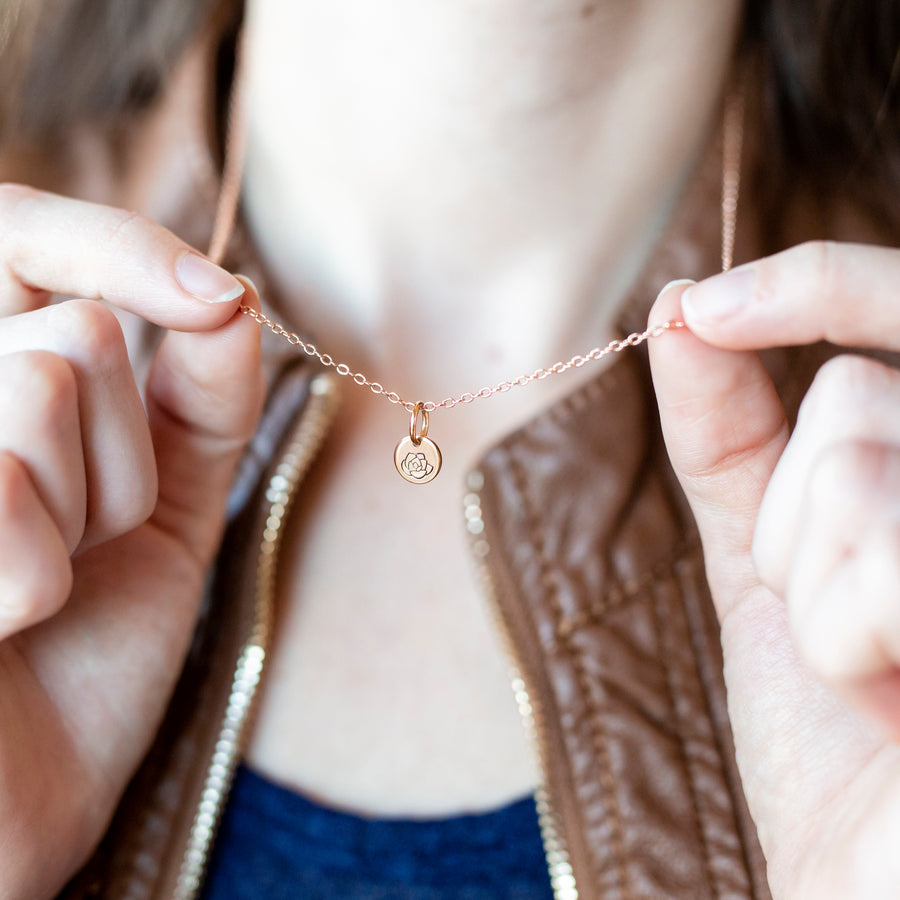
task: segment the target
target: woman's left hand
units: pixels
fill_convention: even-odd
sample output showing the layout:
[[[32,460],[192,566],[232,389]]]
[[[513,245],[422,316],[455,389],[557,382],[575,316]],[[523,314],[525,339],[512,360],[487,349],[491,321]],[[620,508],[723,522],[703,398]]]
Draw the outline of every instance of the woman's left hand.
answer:
[[[650,325],[683,317],[689,328],[651,342],[651,361],[667,449],[700,528],[709,581],[721,625],[730,713],[744,786],[769,865],[769,877],[776,899],[896,898],[900,881],[900,570],[900,371],[856,355],[839,355],[823,366],[804,400],[794,432],[756,350],[826,340],[841,345],[900,351],[900,250],[857,245],[810,242],[689,287],[682,282],[664,290],[651,313]]]

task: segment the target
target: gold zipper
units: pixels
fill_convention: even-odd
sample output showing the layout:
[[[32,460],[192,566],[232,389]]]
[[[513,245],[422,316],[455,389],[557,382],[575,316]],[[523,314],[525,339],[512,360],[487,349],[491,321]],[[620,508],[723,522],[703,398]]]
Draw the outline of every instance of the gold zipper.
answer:
[[[548,788],[548,743],[546,739],[546,718],[523,674],[525,670],[500,607],[497,588],[487,563],[491,548],[485,534],[485,525],[482,515],[481,492],[484,480],[481,471],[469,472],[467,480],[468,491],[464,499],[465,515],[471,550],[493,622],[500,636],[509,663],[508,674],[513,694],[524,729],[538,761],[542,779],[534,794],[535,804],[551,886],[555,900],[578,900],[578,891],[565,840]]]
[[[227,706],[212,756],[209,762],[199,805],[196,809],[173,896],[175,900],[194,900],[202,884],[215,831],[221,816],[242,746],[245,729],[255,698],[265,661],[273,617],[278,558],[288,512],[298,487],[318,450],[336,411],[338,399],[333,378],[320,374],[311,380],[308,400],[291,437],[288,447],[268,485],[266,498],[270,505],[259,549],[253,623],[236,664]]]
[[[333,379],[324,374],[311,381],[310,398],[266,493],[270,506],[259,551],[253,627],[236,664],[229,699],[182,860],[173,900],[195,900],[202,883],[212,842],[241,749],[244,729],[250,714],[265,661],[274,606],[275,577],[284,524],[296,490],[312,462],[336,410],[337,398]],[[471,549],[493,621],[509,661],[509,680],[521,722],[538,761],[542,778],[533,796],[554,900],[578,900],[578,891],[563,832],[548,790],[548,753],[543,713],[525,678],[519,656],[500,609],[497,590],[486,561],[490,551],[481,514],[482,473],[470,472],[464,508]]]

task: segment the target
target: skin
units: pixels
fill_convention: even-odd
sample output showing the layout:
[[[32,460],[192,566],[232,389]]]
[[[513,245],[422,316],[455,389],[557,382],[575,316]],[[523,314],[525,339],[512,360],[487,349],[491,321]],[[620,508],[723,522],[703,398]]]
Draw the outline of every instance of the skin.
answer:
[[[387,17],[365,0],[334,3],[257,0],[250,6],[248,82],[249,143],[244,196],[249,223],[280,292],[283,315],[330,353],[412,399],[436,399],[498,382],[607,341],[630,283],[718,122],[739,11],[738,2],[526,3],[497,0],[488,4],[400,2]],[[343,384],[341,418],[298,508],[280,572],[280,619],[267,688],[247,756],[255,768],[328,803],[375,815],[441,815],[492,808],[529,793],[539,776],[511,695],[505,657],[468,547],[462,500],[466,475],[486,448],[598,370],[593,368],[431,417],[431,434],[444,454],[441,476],[422,490],[412,489],[393,472],[391,450],[407,428],[407,414]],[[376,540],[389,524],[391,540]]]
[[[900,872],[894,849],[900,833],[900,622],[897,507],[900,465],[896,417],[900,375],[883,364],[851,355],[837,356],[821,369],[804,400],[795,430],[789,435],[785,413],[756,350],[826,340],[843,345],[896,349],[896,303],[891,279],[900,273],[900,254],[895,250],[846,244],[806,244],[686,289],[683,284],[663,291],[650,316],[651,323],[683,316],[691,331],[651,345],[651,362],[668,452],[700,526],[709,580],[721,625],[730,713],[744,786],[768,862],[774,896],[788,898],[889,898],[895,894]],[[743,301],[729,309],[730,297]]]
[[[242,447],[254,428],[262,398],[258,329],[244,316],[233,317],[238,299],[209,304],[186,292],[176,279],[176,266],[189,248],[159,226],[130,213],[7,185],[0,187],[0,247],[4,317],[0,322],[0,599],[0,822],[0,884],[4,898],[52,897],[97,840],[135,765],[147,748],[186,651],[204,579],[222,527],[222,504]],[[87,298],[46,307],[50,291],[107,301],[172,329],[159,347],[146,388],[147,410],[143,410],[118,323],[111,311]],[[216,292],[241,290],[223,271]]]
[[[255,426],[261,400],[258,328],[235,312],[238,297],[207,303],[179,285],[178,264],[189,249],[167,231],[136,215],[5,185],[0,191],[0,548],[0,884],[9,899],[51,897],[97,841],[128,778],[150,741],[186,648],[204,576],[222,531],[222,504],[241,448]],[[900,880],[894,850],[900,837],[900,628],[897,597],[896,501],[900,472],[895,434],[898,374],[877,364],[844,357],[826,367],[813,386],[793,436],[756,352],[759,348],[821,339],[897,350],[894,292],[900,272],[900,251],[862,246],[813,244],[790,250],[738,272],[662,293],[650,322],[684,316],[690,328],[650,344],[666,444],[700,526],[722,637],[735,738],[746,790],[764,844],[776,898],[889,897]],[[170,329],[158,351],[145,390],[148,417],[144,417],[118,325],[98,297]],[[714,316],[708,305],[729,296],[736,282],[750,291],[743,308]],[[359,420],[364,437],[387,427],[385,417]],[[399,543],[416,510],[408,506],[395,519]],[[210,294],[235,294],[235,285],[221,272]],[[86,298],[48,307],[49,291]],[[348,316],[348,342],[365,329]],[[327,512],[327,488],[316,488]],[[663,214],[647,204],[647,219]],[[429,802],[446,802],[438,788]]]

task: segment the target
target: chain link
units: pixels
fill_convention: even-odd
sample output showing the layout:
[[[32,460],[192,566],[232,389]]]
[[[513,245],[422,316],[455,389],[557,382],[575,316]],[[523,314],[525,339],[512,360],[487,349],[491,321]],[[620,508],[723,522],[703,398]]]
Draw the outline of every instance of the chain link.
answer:
[[[297,347],[305,354],[316,359],[325,367],[333,368],[338,375],[350,378],[359,386],[369,388],[373,394],[385,397],[390,403],[401,406],[412,414],[418,402],[427,413],[440,409],[450,409],[498,394],[600,360],[609,355],[638,345],[665,332],[686,327],[683,321],[672,320],[638,333],[633,333],[622,339],[613,340],[604,347],[596,347],[587,353],[574,356],[566,362],[560,361],[547,368],[540,368],[509,381],[438,401],[412,401],[404,399],[397,392],[386,390],[380,383],[371,381],[362,372],[353,372],[347,364],[336,362],[329,354],[323,353],[312,343],[305,340],[262,313],[242,304],[240,311]],[[739,192],[743,135],[744,101],[742,85],[727,97],[724,114],[721,212],[722,272],[729,271],[733,262]]]
[[[455,397],[448,397],[440,401],[424,401],[421,408],[430,413],[438,409],[450,409],[498,394],[575,368],[579,368],[590,362],[598,361],[609,355],[638,345],[667,331],[686,327],[684,321],[668,321],[653,328],[633,333],[622,339],[613,340],[603,347],[596,347],[584,355],[575,355],[566,362],[560,361],[547,368],[540,368],[529,374],[524,374],[513,380],[505,381],[493,386],[486,386],[475,392],[467,392]],[[404,399],[394,391],[387,391],[380,383],[371,381],[362,372],[353,372],[347,364],[337,362],[328,354],[322,353],[313,343],[306,341],[299,335],[284,328],[281,324],[262,313],[242,304],[240,311],[299,349],[308,356],[315,358],[325,367],[333,368],[338,375],[349,378],[361,387],[368,387],[374,395],[385,397],[390,403],[401,406],[411,413],[418,402]]]

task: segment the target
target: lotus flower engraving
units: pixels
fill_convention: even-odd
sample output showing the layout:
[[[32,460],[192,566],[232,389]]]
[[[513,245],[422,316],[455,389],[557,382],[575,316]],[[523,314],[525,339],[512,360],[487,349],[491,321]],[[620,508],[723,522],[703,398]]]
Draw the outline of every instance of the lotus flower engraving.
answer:
[[[430,475],[434,471],[434,466],[430,464],[422,452],[418,452],[410,451],[400,465],[401,472],[406,476],[413,479],[420,480]]]

